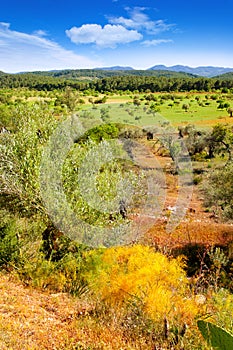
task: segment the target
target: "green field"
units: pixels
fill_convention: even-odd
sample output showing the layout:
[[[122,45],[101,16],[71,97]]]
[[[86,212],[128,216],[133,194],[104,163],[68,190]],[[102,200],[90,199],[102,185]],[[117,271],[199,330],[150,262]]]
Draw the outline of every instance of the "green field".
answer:
[[[188,93],[181,92],[173,93],[122,93],[124,92],[100,94],[97,92],[84,92],[73,90],[40,91],[18,88],[20,89],[4,89],[0,90],[0,102],[1,124],[10,127],[12,111],[17,110],[18,106],[23,105],[45,104],[51,111],[51,115],[59,116],[74,113],[78,114],[91,124],[94,119],[100,120],[105,123],[112,122],[131,124],[140,126],[153,125],[161,121],[169,121],[173,126],[193,124],[201,128],[214,126],[218,123],[232,123],[233,119],[230,115],[229,110],[233,108],[233,93],[212,92],[196,93],[192,92]],[[106,102],[100,102],[101,98],[105,98]],[[222,103],[225,108],[219,108]]]
[[[123,95],[123,96],[116,95],[108,97],[106,104],[91,107],[88,104],[81,108],[88,112],[79,111],[80,116],[89,114],[94,119],[101,119],[105,122],[116,122],[143,126],[156,124],[160,122],[168,121],[175,126],[179,125],[192,124],[199,126],[200,128],[205,127],[212,126],[218,123],[232,123],[233,118],[230,118],[227,108],[222,109],[218,108],[219,104],[219,100],[229,104],[229,108],[233,106],[233,100],[232,95],[220,96],[215,100],[211,98],[214,94],[197,94],[189,96],[185,94],[176,94],[172,99],[168,98],[168,94],[155,94],[157,101],[153,101],[148,103],[145,99],[145,94],[134,96]],[[135,98],[139,101],[140,105],[136,106],[133,102]],[[183,105],[188,105],[188,109],[184,110]]]

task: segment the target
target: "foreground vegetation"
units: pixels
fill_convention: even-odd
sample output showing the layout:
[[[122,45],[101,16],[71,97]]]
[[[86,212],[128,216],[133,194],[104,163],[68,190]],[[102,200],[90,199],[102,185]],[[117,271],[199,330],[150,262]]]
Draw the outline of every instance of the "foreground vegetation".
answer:
[[[0,348],[7,349],[209,349],[198,328],[197,320],[207,320],[232,333],[233,289],[232,227],[230,223],[233,218],[232,167],[233,136],[232,129],[233,101],[231,87],[215,87],[215,91],[206,92],[205,88],[189,92],[157,92],[137,90],[133,82],[130,89],[124,87],[116,94],[110,84],[125,84],[126,80],[119,78],[110,78],[93,86],[87,85],[78,90],[70,87],[48,91],[38,91],[32,88],[5,88],[0,91],[1,130],[0,237],[1,294],[0,299]],[[152,163],[142,168],[122,156],[125,147],[109,148],[107,140],[123,139],[142,145],[161,161],[167,184],[166,200],[160,217],[153,227],[136,241],[122,246],[111,247],[112,243],[103,239],[106,244],[94,246],[82,240],[72,240],[69,235],[63,235],[54,223],[41,195],[41,167],[45,147],[56,130],[60,130],[60,138],[65,137],[60,128],[65,120],[74,121],[77,114],[84,129],[75,140],[66,156],[61,172],[62,181],[69,206],[78,217],[101,232],[102,228],[128,227],[130,222],[142,218],[146,192],[146,179]],[[165,225],[172,213],[172,202],[177,197],[179,170],[176,165],[178,139],[184,142],[193,164],[194,195],[203,196],[198,205],[206,206],[201,215],[193,209],[171,234],[165,231]],[[108,202],[121,199],[126,188],[122,190],[117,187],[122,177],[133,187],[133,195],[125,213],[116,209],[102,210],[94,195],[90,206],[78,186],[78,170],[87,171],[86,178],[90,177],[94,162],[87,164],[88,157],[93,157],[100,144],[108,162],[103,163],[95,179],[99,196]],[[209,215],[207,222],[203,221],[203,215]],[[127,142],[128,152],[133,150]]]

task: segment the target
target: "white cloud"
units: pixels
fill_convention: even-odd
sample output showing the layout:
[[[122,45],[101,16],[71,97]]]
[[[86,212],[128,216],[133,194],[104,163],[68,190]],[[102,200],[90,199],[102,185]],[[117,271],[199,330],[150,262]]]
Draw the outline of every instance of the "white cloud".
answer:
[[[30,34],[11,30],[9,23],[0,22],[0,70],[7,72],[13,72],[39,70],[45,70],[69,68],[85,68],[99,65],[99,62],[95,62],[86,57],[77,54],[70,50],[65,49],[57,43],[47,38],[44,38],[45,32],[41,31]]]
[[[100,24],[84,24],[79,27],[75,26],[68,30],[66,30],[66,34],[70,39],[73,42],[77,44],[95,44],[97,47],[102,48],[108,47],[113,48],[120,44],[125,44],[140,40],[143,40],[143,34],[154,35],[171,30],[176,25],[168,24],[163,20],[151,20],[149,16],[144,12],[147,8],[143,7],[125,8],[125,10],[130,14],[128,18],[122,16],[118,17],[107,17],[109,23],[102,27]],[[166,41],[162,41],[146,40],[144,43],[145,46],[154,46]]]
[[[174,40],[166,39],[156,39],[152,40],[146,40],[141,43],[143,45],[147,47],[154,46],[156,46],[163,43],[172,43],[173,41]]]
[[[121,25],[112,25],[108,24],[103,27],[97,24],[85,24],[80,27],[72,27],[71,29],[66,31],[67,36],[71,39],[71,41],[77,44],[95,44],[100,47],[109,47],[113,48],[120,44],[124,44],[128,43],[142,39],[142,35],[135,30],[129,30]]]
[[[10,23],[2,22],[0,22],[0,29],[9,29],[10,25]]]
[[[38,36],[41,37],[47,36],[48,34],[46,31],[42,30],[37,30],[33,32],[33,34]]]
[[[129,14],[129,18],[121,17],[123,16],[117,17],[110,17],[109,19],[109,23],[114,24],[119,24],[125,26],[126,28],[130,28],[138,30],[144,30],[149,34],[156,34],[170,30],[176,25],[172,24],[168,24],[163,20],[159,19],[161,20],[152,21],[149,17],[148,15],[143,12],[147,9],[143,7],[136,7],[132,9],[130,8],[125,9],[127,10]]]

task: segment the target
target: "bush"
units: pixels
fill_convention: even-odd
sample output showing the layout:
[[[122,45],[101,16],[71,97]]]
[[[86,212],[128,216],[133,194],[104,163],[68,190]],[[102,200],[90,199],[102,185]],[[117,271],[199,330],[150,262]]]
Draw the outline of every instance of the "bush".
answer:
[[[206,181],[204,189],[205,199],[205,205],[208,207],[213,207],[218,211],[226,218],[232,220],[233,218],[233,179],[232,175],[233,169],[233,164],[232,162],[227,165],[221,168],[217,169],[210,173]]]
[[[81,250],[78,254],[67,253],[61,260],[57,261],[46,260],[42,254],[38,254],[35,258],[30,261],[26,262],[22,268],[18,270],[19,276],[24,283],[31,285],[38,288],[44,289],[48,289],[53,291],[62,292],[67,292],[73,295],[80,296],[88,292],[89,290],[88,283],[84,276],[84,272],[86,267],[86,261],[82,254]]]
[[[183,268],[184,264],[181,259],[169,259],[164,255],[160,253],[155,253],[151,248],[139,245],[131,247],[110,248],[103,253],[103,264],[98,275],[96,277],[96,282],[97,292],[103,300],[110,305],[121,306],[138,299],[144,313],[150,318],[155,321],[162,320],[165,314],[168,319],[175,320],[182,319],[183,322],[188,322],[196,315],[197,311],[195,303],[188,297],[189,291],[188,280]]]
[[[33,106],[20,106],[16,112],[17,116],[17,123],[15,132],[11,134],[6,134],[1,140],[0,187],[0,194],[7,196],[6,201],[9,210],[17,210],[18,214],[27,215],[31,215],[39,212],[46,216],[43,203],[41,198],[39,180],[42,149],[42,145],[46,143],[49,137],[53,131],[57,122],[52,118],[50,111],[45,105]]]
[[[9,268],[9,266],[13,264],[13,265],[17,264],[19,259],[20,253],[19,241],[18,240],[16,224],[14,219],[8,217],[2,220],[0,226],[0,267]]]

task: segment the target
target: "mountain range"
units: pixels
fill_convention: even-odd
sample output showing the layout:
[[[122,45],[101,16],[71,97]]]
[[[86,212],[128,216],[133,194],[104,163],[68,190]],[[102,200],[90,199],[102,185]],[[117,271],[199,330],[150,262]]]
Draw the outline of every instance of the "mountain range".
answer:
[[[97,70],[115,70],[120,71],[118,70],[122,71],[129,70],[134,70],[134,68],[127,66],[115,66],[111,67],[107,67],[95,68]]]
[[[130,75],[135,76],[149,76],[177,78],[182,78],[191,77],[189,78],[202,77],[211,78],[233,80],[233,68],[209,66],[201,66],[193,68],[188,66],[180,65],[169,66],[161,65],[156,65],[152,67],[144,70],[135,69],[129,66],[123,66],[101,67],[90,69],[71,69],[57,70],[45,71],[23,72],[12,74],[15,75],[25,74],[29,73],[35,75],[39,75],[63,78],[68,79],[75,79],[80,78],[84,79],[97,78],[103,78],[121,75],[122,76]],[[3,77],[8,74],[0,71],[0,77]]]
[[[156,65],[148,69],[151,70],[166,70],[178,72],[184,72],[200,76],[207,77],[212,77],[230,72],[233,72],[233,68],[220,67],[208,66],[201,66],[193,68],[188,66],[178,65],[168,67],[164,65]]]
[[[168,66],[162,65],[156,65],[152,67],[147,69],[147,70],[166,71],[180,72],[205,77],[213,77],[221,75],[226,73],[233,72],[233,68],[220,67],[210,66],[203,66],[195,67],[195,68],[187,66],[181,65]],[[135,69],[131,67],[117,66],[112,66],[114,67],[110,67],[96,68],[95,69],[101,70],[120,71],[131,70],[135,70]]]

